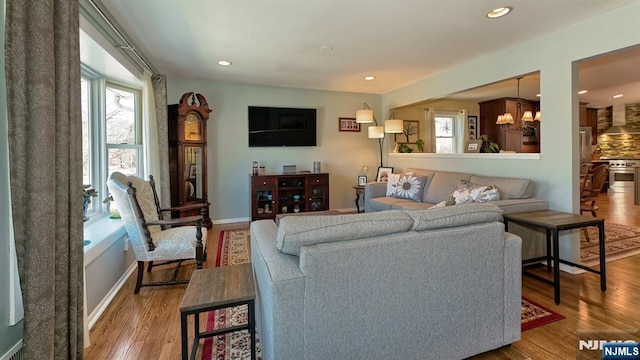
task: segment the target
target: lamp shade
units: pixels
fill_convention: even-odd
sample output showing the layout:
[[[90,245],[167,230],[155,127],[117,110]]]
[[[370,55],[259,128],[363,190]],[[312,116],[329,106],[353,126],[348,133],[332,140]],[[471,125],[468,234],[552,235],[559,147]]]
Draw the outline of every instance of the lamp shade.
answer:
[[[504,115],[499,115],[497,119],[496,124],[500,125],[505,124],[504,119]]]
[[[533,122],[534,120],[533,115],[531,111],[525,111],[521,119],[522,121],[529,122]]]
[[[504,123],[507,124],[514,124],[514,120],[512,114],[510,113],[505,113],[504,116]]]
[[[384,128],[384,132],[387,133],[403,133],[403,120],[397,119],[388,119],[390,120],[385,120]]]
[[[535,121],[541,121],[541,112],[539,111],[537,111],[534,118]]]
[[[374,121],[374,114],[373,110],[369,109],[362,109],[356,111],[356,122],[359,123],[373,123]]]
[[[384,127],[382,126],[370,126],[368,129],[368,138],[373,139],[377,139],[384,138],[385,133],[384,132]]]

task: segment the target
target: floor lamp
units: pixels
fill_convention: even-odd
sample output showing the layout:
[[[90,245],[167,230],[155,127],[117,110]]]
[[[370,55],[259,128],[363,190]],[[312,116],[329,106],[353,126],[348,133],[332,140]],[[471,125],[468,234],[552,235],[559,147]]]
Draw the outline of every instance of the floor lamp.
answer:
[[[383,145],[386,132],[387,133],[403,133],[403,120],[393,119],[386,120],[384,126],[379,126],[376,119],[373,111],[365,101],[364,105],[364,109],[358,110],[356,112],[356,123],[372,123],[375,125],[368,127],[368,138],[373,139],[378,139],[380,158],[380,167],[383,167]]]

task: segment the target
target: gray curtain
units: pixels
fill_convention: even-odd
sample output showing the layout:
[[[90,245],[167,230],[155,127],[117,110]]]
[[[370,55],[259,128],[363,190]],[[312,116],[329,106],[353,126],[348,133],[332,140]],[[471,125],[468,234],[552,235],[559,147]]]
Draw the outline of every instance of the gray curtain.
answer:
[[[79,6],[77,0],[58,1],[50,0],[7,0],[5,41],[10,173],[13,219],[19,270],[25,310],[23,342],[23,353],[26,359],[81,359],[83,355],[82,313],[83,265],[82,176],[80,65],[79,42]]]
[[[172,205],[170,201],[170,189],[168,143],[168,128],[167,97],[166,76],[162,75],[153,75],[152,82],[156,107],[156,114],[158,138],[158,146],[160,167],[159,182],[162,197],[160,200],[163,207],[168,207]]]

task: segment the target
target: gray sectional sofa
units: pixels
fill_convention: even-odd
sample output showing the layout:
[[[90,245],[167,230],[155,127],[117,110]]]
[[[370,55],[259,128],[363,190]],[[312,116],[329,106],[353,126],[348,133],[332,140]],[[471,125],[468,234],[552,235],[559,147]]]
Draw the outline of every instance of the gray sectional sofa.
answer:
[[[535,183],[528,179],[486,176],[481,176],[467,173],[451,172],[413,168],[409,168],[404,172],[426,177],[426,182],[419,202],[400,198],[386,196],[387,183],[377,182],[367,183],[364,190],[365,213],[389,210],[414,209],[426,209],[449,199],[461,180],[469,181],[474,184],[491,185],[495,186],[500,194],[500,200],[488,202],[499,207],[507,214],[521,212],[543,210],[548,209],[548,202],[535,198]],[[543,230],[510,223],[509,231],[521,237],[523,241],[522,250],[523,259],[535,258],[546,255],[545,234]]]
[[[251,253],[257,290],[256,319],[264,360],[441,359],[460,359],[510,344],[520,339],[521,283],[521,238],[505,231],[501,222],[502,212],[496,205],[476,203],[428,210],[393,210],[374,213],[340,215],[294,216],[282,218],[278,227],[271,219],[251,222]]]

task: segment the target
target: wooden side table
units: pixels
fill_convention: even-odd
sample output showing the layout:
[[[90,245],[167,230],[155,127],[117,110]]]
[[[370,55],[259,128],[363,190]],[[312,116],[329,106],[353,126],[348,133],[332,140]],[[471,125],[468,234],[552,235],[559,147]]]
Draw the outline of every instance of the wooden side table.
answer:
[[[606,273],[605,248],[604,219],[557,211],[549,210],[543,210],[521,213],[503,214],[505,231],[508,231],[508,225],[510,222],[542,228],[546,230],[546,242],[547,252],[546,256],[523,261],[523,265],[543,260],[547,260],[547,271],[551,271],[551,264],[553,263],[554,280],[550,281],[537,275],[523,271],[523,273],[554,286],[554,300],[556,304],[560,304],[560,285],[559,264],[563,263],[583,269],[600,275],[601,285],[601,291],[606,291]],[[581,264],[578,264],[559,258],[559,231],[566,230],[583,228],[589,226],[597,226],[599,230],[599,271]]]
[[[248,330],[250,334],[251,348],[251,360],[256,360],[255,311],[255,292],[252,267],[250,263],[223,267],[194,270],[180,307],[181,320],[182,360],[194,359],[200,339],[242,330]],[[241,306],[246,304],[248,308],[248,321],[246,325],[242,325],[199,333],[199,313],[231,307]],[[190,356],[188,349],[188,338],[187,319],[189,315],[194,315],[194,338]]]
[[[353,186],[353,189],[355,189],[356,193],[355,203],[357,211],[357,213],[361,213],[359,204],[360,196],[360,195],[365,193],[364,192],[365,187],[364,186],[356,185],[358,186]],[[364,212],[364,209],[361,211]]]

